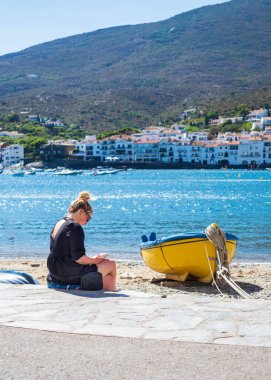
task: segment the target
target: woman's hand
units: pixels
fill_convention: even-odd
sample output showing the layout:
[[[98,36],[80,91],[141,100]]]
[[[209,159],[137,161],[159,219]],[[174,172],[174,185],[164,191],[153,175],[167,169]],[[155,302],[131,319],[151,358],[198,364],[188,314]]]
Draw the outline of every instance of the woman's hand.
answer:
[[[82,265],[100,264],[101,262],[105,260],[105,255],[101,254],[99,254],[92,257],[90,257],[86,255],[81,256],[76,262]]]
[[[96,255],[90,258],[92,262],[92,264],[100,264],[101,262],[105,260],[105,255],[103,254],[100,254]]]

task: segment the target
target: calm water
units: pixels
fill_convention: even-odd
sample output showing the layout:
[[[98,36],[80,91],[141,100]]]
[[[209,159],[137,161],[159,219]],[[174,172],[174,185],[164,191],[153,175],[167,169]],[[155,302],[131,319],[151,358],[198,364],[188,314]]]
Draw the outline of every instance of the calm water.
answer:
[[[138,170],[129,172],[121,172],[115,175],[99,176],[82,175],[78,176],[57,176],[53,174],[38,173],[34,176],[14,177],[7,175],[0,175],[0,234],[1,240],[0,257],[47,257],[49,249],[49,234],[55,222],[65,215],[69,203],[81,190],[89,190],[95,198],[93,202],[94,218],[85,228],[87,254],[94,254],[100,252],[110,252],[115,259],[140,260],[139,245],[142,235],[155,231],[158,237],[190,232],[202,232],[209,224],[216,222],[227,232],[235,234],[239,237],[239,243],[236,260],[271,261],[271,171],[177,170]]]

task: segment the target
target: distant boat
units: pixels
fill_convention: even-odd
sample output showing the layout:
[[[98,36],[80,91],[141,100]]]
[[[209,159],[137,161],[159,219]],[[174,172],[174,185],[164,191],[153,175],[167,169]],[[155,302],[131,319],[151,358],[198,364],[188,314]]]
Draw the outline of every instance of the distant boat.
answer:
[[[105,175],[112,174],[116,174],[120,171],[117,169],[111,169],[107,170],[95,170],[97,171],[93,174],[96,175]]]
[[[83,170],[75,170],[63,169],[65,170],[61,170],[57,172],[54,172],[55,175],[61,175],[66,176],[75,175],[79,175],[83,173],[85,171]]]
[[[4,174],[7,174],[13,176],[19,177],[23,177],[24,175],[24,170],[22,169],[8,169],[4,171]]]
[[[42,168],[32,168],[30,169],[36,172],[44,172],[44,169]]]
[[[120,170],[121,169],[117,169],[106,167],[97,166],[99,167],[91,169],[89,173],[86,174],[88,174],[96,176],[98,175],[102,175],[117,174]]]
[[[24,173],[26,175],[35,175],[36,173],[36,171],[34,170],[25,170]]]

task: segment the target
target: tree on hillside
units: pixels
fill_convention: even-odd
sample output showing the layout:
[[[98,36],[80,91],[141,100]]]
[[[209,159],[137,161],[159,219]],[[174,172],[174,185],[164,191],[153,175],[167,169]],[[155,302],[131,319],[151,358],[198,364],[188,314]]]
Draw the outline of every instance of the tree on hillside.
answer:
[[[217,119],[218,117],[218,112],[216,111],[210,111],[204,116],[205,126],[208,126],[209,125],[209,121],[212,120]]]
[[[268,116],[270,116],[270,104],[266,103],[263,105],[264,106],[262,107],[268,111]]]
[[[230,132],[234,133],[232,132],[240,133],[243,129],[243,125],[241,124],[227,124],[222,127],[221,128],[221,132]]]
[[[13,123],[20,122],[20,115],[19,115],[15,113],[14,114],[8,115],[7,114],[6,121],[9,122]]]
[[[24,147],[26,159],[27,158],[34,160],[40,159],[40,148],[43,144],[47,143],[47,138],[34,136],[25,136],[25,137],[18,139],[17,138],[17,143],[22,144]]]
[[[242,117],[244,118],[242,119],[245,119],[247,115],[248,115],[250,111],[247,105],[245,104],[241,104],[237,107],[236,112],[237,110],[236,114]]]

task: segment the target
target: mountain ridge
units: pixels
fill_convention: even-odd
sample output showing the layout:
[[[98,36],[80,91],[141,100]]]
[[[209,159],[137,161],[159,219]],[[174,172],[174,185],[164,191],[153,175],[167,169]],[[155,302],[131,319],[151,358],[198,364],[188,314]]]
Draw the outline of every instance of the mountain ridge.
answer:
[[[0,57],[0,113],[14,107],[15,111],[26,106],[36,112],[64,118],[65,121],[83,124],[94,131],[126,126],[143,126],[147,123],[161,121],[176,116],[184,107],[197,106],[203,109],[207,107],[228,108],[246,100],[248,103],[267,102],[271,99],[271,79],[269,74],[271,70],[270,46],[271,40],[271,23],[268,16],[271,10],[271,1],[259,0],[255,4],[254,0],[234,0],[221,4],[206,6],[174,16],[166,20],[144,24],[130,25],[109,28],[55,40]]]

